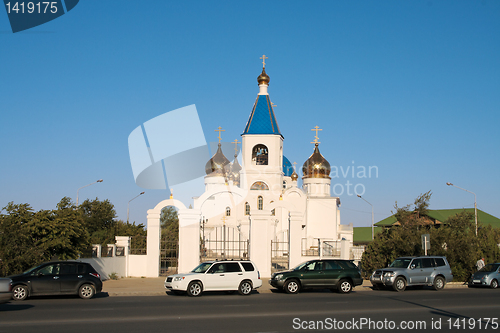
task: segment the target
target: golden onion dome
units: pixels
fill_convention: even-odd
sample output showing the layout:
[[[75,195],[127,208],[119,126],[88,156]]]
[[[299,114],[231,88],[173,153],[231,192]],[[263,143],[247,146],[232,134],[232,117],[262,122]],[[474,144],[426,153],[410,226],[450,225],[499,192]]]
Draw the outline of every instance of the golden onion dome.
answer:
[[[302,168],[304,176],[303,178],[330,178],[329,176],[331,169],[329,162],[323,157],[319,151],[318,143],[315,144],[315,149],[313,153],[309,158],[309,159],[305,161]]]
[[[268,85],[269,85],[270,79],[270,78],[265,71],[265,67],[264,69],[263,67],[262,72],[258,77],[257,80],[259,85],[264,84],[264,83]]]
[[[294,170],[291,176],[292,181],[297,181],[298,177],[298,174],[294,171],[296,170]]]
[[[211,159],[206,163],[205,170],[207,175],[221,176],[225,176],[226,172],[226,169],[230,162],[229,161],[224,155],[222,152],[221,148],[221,144],[219,142],[217,151]]]
[[[230,177],[235,185],[239,185],[240,181],[240,170],[242,169],[238,161],[237,156],[238,155],[233,156],[235,157],[234,161],[232,164],[231,168],[231,172]]]

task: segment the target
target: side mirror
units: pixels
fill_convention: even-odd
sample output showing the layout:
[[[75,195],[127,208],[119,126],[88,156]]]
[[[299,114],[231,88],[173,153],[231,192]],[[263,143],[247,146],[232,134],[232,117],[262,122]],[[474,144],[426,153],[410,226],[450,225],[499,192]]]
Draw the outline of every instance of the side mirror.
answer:
[[[412,270],[415,269],[416,265],[415,267],[415,264],[413,264],[410,266],[410,270],[411,268]]]
[[[39,278],[45,275],[41,272],[40,271],[37,275]]]

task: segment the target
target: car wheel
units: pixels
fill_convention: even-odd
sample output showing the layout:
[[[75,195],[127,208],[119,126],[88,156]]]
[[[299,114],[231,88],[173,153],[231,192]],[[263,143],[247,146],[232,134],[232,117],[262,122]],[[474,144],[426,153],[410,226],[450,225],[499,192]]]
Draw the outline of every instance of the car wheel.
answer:
[[[352,284],[349,280],[345,279],[344,279],[340,281],[337,290],[341,293],[342,293],[346,294],[352,291]]]
[[[403,292],[406,288],[406,280],[402,277],[397,277],[394,282],[393,287],[394,290],[398,292]]]
[[[16,285],[12,290],[12,298],[15,300],[20,301],[25,300],[28,296],[28,290],[26,286],[22,285]]]
[[[300,288],[298,281],[293,279],[294,280],[290,280],[285,283],[284,288],[285,292],[289,294],[295,294],[299,292]]]
[[[439,277],[436,277],[433,284],[433,288],[436,290],[441,290],[443,289],[445,285],[445,281],[443,277],[437,276]]]
[[[498,282],[495,278],[494,280],[492,280],[490,284],[490,288],[495,289],[498,287]]]
[[[194,281],[189,284],[187,289],[187,293],[189,296],[196,297],[201,295],[203,289],[201,283],[198,281]]]
[[[79,289],[78,295],[83,299],[89,299],[93,297],[95,293],[95,290],[93,286],[89,284],[83,284]]]
[[[251,282],[249,281],[242,281],[239,286],[238,291],[240,295],[249,295],[252,291],[253,287]]]

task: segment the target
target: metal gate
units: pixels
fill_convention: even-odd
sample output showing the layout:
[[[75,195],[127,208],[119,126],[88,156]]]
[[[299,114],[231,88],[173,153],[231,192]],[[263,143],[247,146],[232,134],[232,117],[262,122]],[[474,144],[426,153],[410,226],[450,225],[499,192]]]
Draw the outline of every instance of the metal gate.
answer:
[[[160,247],[160,273],[159,271],[160,276],[164,276],[178,273],[178,253],[179,245],[178,241],[161,240]]]
[[[200,257],[201,262],[218,259],[219,260],[232,259],[245,260],[249,259],[248,254],[248,240],[240,241],[209,240],[201,242]]]
[[[278,271],[289,270],[289,246],[288,242],[271,241],[271,274]]]

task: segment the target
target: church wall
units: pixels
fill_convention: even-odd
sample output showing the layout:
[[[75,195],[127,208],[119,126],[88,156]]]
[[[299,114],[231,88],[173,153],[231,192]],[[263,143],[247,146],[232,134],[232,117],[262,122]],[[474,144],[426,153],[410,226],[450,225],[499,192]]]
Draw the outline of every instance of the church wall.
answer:
[[[337,227],[337,198],[307,198],[307,220],[306,224],[307,234],[307,238],[319,238],[333,240],[338,240]]]

